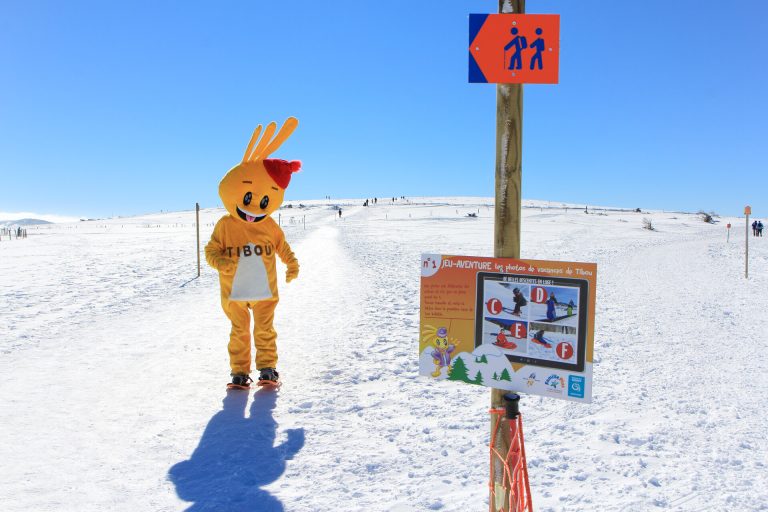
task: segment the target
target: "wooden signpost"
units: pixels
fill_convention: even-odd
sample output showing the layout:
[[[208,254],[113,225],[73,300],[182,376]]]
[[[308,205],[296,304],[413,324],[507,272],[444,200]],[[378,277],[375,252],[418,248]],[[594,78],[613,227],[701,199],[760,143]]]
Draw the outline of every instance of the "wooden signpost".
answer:
[[[200,231],[199,212],[200,210],[199,203],[196,203],[196,236],[197,244],[196,242],[197,254],[197,277],[200,277],[201,273],[200,250]]]
[[[494,243],[494,257],[520,258],[521,219],[522,153],[523,87],[521,83],[511,84],[496,84],[497,94],[495,188]],[[502,422],[496,448],[501,453],[505,453],[510,449],[509,420],[505,418]],[[525,0],[499,0],[499,13],[525,13]],[[500,409],[505,407],[504,398],[506,391],[499,389],[491,389],[491,409]],[[489,426],[492,436],[495,428],[495,419],[491,418]],[[508,498],[505,493],[502,502],[506,502]],[[495,498],[493,491],[489,499]]]
[[[495,174],[494,257],[520,258],[522,158],[523,83],[557,83],[559,78],[559,15],[525,15],[525,0],[499,0],[499,14],[470,14],[469,33],[469,83],[496,83],[497,99],[496,155]],[[495,449],[500,453],[507,453],[510,444],[508,419],[504,419],[501,430],[496,430],[496,421],[491,419],[491,438],[495,440]],[[490,497],[492,509],[498,510],[498,503],[506,503],[509,492],[496,485],[496,492],[492,486]],[[491,389],[491,408],[496,410],[505,408],[504,389]],[[503,474],[503,471],[491,471],[495,475]],[[497,492],[505,492],[503,499]],[[501,432],[499,436],[494,435],[494,431]]]
[[[749,227],[750,229],[749,221],[749,217],[752,212],[751,210],[751,206],[747,205],[744,210],[746,221],[745,244],[745,278],[749,279],[748,278],[748,273],[749,267],[748,263],[749,247]]]

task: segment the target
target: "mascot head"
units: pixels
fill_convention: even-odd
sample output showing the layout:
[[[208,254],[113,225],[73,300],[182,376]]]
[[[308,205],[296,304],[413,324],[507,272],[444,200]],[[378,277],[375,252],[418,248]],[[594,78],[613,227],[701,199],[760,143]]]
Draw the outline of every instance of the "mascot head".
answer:
[[[289,184],[292,173],[299,171],[301,167],[301,162],[266,158],[275,152],[297,127],[298,120],[290,116],[273,139],[277,124],[273,122],[268,125],[260,139],[262,125],[257,126],[247,147],[242,161],[226,173],[219,186],[219,194],[224,206],[233,217],[248,223],[257,223],[278,209],[283,202],[285,190]]]

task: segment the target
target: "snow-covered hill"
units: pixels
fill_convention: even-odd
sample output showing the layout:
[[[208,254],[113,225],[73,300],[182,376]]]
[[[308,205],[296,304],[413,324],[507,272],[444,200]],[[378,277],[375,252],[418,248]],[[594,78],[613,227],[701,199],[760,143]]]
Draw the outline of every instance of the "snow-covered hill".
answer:
[[[487,511],[489,389],[418,377],[419,259],[420,253],[493,255],[493,204],[486,198],[411,198],[364,208],[361,200],[307,201],[280,210],[280,221],[302,265],[299,279],[282,287],[276,318],[283,387],[278,393],[227,393],[229,323],[220,309],[217,276],[204,262],[202,276],[196,280],[194,211],[28,227],[28,239],[0,241],[0,438],[0,508],[4,511],[169,511],[173,510],[260,511]],[[750,237],[751,279],[744,280],[744,220],[733,218],[706,225],[696,214],[622,211],[529,200],[523,209],[522,257],[595,262],[599,265],[593,403],[582,404],[524,396],[521,401],[535,510],[763,510],[768,502],[768,428],[765,422],[765,390],[768,385],[768,336],[764,316],[768,278],[768,241]],[[222,210],[202,210],[203,244]],[[735,226],[726,244],[726,222]],[[647,217],[656,231],[642,228]]]
[[[50,224],[51,222],[46,220],[31,218],[21,218],[23,219],[11,220],[0,220],[0,227],[21,226],[28,226],[35,225]]]

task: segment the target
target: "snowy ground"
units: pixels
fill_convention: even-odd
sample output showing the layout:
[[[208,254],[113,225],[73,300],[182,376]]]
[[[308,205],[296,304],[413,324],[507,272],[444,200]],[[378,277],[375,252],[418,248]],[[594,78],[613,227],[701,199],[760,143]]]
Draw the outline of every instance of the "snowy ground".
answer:
[[[0,439],[0,509],[4,511],[168,511],[172,510],[261,511],[487,511],[489,389],[417,377],[419,256],[423,252],[492,256],[493,209],[490,200],[478,198],[420,199],[363,209],[360,201],[305,201],[306,208],[281,209],[281,222],[302,266],[298,281],[282,286],[276,321],[284,385],[277,395],[260,392],[226,394],[228,322],[219,308],[217,276],[204,265],[201,279],[195,279],[193,211],[30,228],[28,240],[0,240]],[[750,237],[751,279],[744,280],[744,219],[721,219],[712,226],[689,214],[565,209],[548,202],[525,202],[522,257],[596,262],[599,269],[593,403],[588,405],[535,397],[522,399],[535,510],[768,510],[768,428],[765,422],[765,390],[768,385],[768,331],[764,320],[768,274],[768,242]],[[202,211],[203,244],[222,211]],[[650,219],[657,231],[642,230],[642,218]],[[341,221],[330,204],[343,204]],[[726,244],[726,221],[735,225]]]

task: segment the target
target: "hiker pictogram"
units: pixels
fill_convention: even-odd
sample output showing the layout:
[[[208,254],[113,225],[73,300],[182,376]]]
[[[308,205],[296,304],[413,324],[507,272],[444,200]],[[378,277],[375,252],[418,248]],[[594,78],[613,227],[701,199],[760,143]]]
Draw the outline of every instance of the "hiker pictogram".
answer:
[[[530,64],[530,70],[534,70],[534,65],[537,64],[539,70],[543,69],[543,65],[542,54],[545,48],[545,42],[543,38],[539,37],[531,44],[531,49],[535,49],[535,54],[531,57]],[[536,28],[536,36],[541,36],[543,31],[541,28]]]
[[[504,48],[506,54],[507,50],[512,50],[512,54],[508,69],[513,70],[522,69],[522,51],[527,48],[527,41],[525,37],[518,35],[519,30],[517,27],[513,27],[511,31],[513,38]]]

